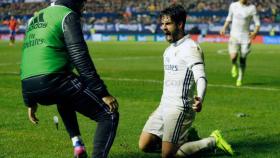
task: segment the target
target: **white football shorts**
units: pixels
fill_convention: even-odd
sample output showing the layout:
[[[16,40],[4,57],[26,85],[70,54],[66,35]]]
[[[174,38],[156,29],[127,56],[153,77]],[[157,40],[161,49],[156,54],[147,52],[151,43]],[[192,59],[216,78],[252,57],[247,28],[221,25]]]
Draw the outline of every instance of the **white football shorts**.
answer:
[[[234,53],[238,53],[240,52],[241,57],[245,58],[250,52],[251,50],[251,45],[250,40],[241,40],[234,37],[230,37],[229,41],[228,50],[230,54]]]
[[[176,109],[176,105],[171,110],[170,106],[167,108],[161,105],[150,115],[150,116],[143,129],[144,132],[150,133],[155,135],[159,137],[164,141],[180,145],[187,141],[188,131],[188,130],[191,126],[195,118],[195,113],[192,109],[187,112],[182,111],[184,110]]]

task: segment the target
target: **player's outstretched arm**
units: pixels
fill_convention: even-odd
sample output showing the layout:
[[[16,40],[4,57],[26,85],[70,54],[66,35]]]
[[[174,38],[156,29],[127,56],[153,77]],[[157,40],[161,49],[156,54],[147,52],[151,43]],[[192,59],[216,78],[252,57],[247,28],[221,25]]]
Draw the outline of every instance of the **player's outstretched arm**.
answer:
[[[226,30],[228,27],[230,22],[228,21],[227,20],[224,24],[224,25],[220,31],[220,35],[225,35]]]
[[[255,6],[253,8],[253,20],[255,24],[255,28],[253,32],[250,32],[250,38],[251,40],[255,39],[255,38],[257,35],[260,29],[260,24],[261,24],[259,15]]]
[[[260,26],[256,26],[253,32],[250,32],[250,38],[251,40],[255,39],[260,29]]]
[[[188,54],[185,59],[186,59],[186,62],[190,65],[188,65],[191,69],[193,73],[194,79],[196,84],[197,92],[197,96],[194,97],[193,110],[197,112],[200,112],[202,108],[202,103],[204,99],[204,97],[206,93],[207,81],[205,72],[204,61],[203,53],[201,49],[197,43],[193,42],[194,43],[190,43],[188,48],[189,50]]]
[[[224,24],[221,30],[220,31],[220,35],[225,35],[225,33],[229,25],[232,20],[233,14],[232,3],[229,8],[229,10],[228,15]]]
[[[192,107],[194,111],[199,112],[202,110],[202,104],[206,93],[207,83],[206,77],[204,69],[204,65],[205,64],[201,63],[197,65],[194,65],[192,68],[192,69],[194,76],[194,77],[196,84],[197,92],[197,96],[194,97],[194,102],[193,107]]]

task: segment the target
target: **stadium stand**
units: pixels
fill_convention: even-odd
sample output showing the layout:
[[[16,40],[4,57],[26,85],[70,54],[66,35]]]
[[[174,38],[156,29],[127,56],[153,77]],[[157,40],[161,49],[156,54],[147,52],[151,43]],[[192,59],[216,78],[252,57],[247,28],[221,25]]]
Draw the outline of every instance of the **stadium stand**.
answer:
[[[114,34],[119,33],[156,34],[160,32],[158,19],[159,11],[165,7],[173,3],[179,3],[184,5],[188,12],[186,29],[193,34],[217,34],[219,30],[226,18],[229,5],[234,0],[136,0],[132,1],[128,0],[88,0],[83,18],[84,30],[87,33],[112,33]],[[53,0],[4,0],[0,2],[0,21],[8,19],[10,15],[14,15],[18,19],[20,19],[21,23],[19,32],[23,33],[27,22],[34,12],[48,6]],[[278,23],[280,22],[280,0],[254,0],[253,2],[257,7],[262,24],[260,34],[265,35],[271,34],[271,31],[274,31],[274,35],[278,35],[280,30]],[[5,25],[0,24],[0,33],[7,33],[8,31]]]
[[[216,15],[223,15],[227,12],[229,5],[233,0],[174,0],[170,1],[166,0],[150,0],[146,1],[142,0],[137,0],[133,1],[127,0],[113,0],[115,1],[107,0],[88,0],[85,13],[100,13],[107,14],[111,13],[116,14],[125,14],[126,16],[130,16],[134,14],[148,12],[152,13],[154,12],[158,12],[168,5],[172,3],[178,3],[183,4],[189,13],[202,13],[196,15],[200,15],[206,12],[212,14],[216,13]],[[27,2],[21,2],[24,0],[5,0],[0,2],[0,8],[1,18],[5,15],[32,15],[35,11],[48,6],[51,1],[49,0],[35,0]],[[253,2],[262,16],[271,19],[262,19],[266,22],[279,22],[279,18],[280,0],[255,0]],[[34,1],[42,1],[40,2],[32,2]],[[14,1],[20,1],[18,2],[12,2]]]

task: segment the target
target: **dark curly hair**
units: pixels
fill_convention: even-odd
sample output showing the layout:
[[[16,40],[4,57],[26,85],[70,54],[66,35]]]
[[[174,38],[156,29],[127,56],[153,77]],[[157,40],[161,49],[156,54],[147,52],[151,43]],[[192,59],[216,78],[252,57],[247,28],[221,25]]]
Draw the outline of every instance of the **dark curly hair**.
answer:
[[[160,18],[161,20],[163,16],[170,16],[172,21],[176,22],[175,23],[175,24],[179,24],[181,21],[183,24],[183,28],[184,28],[186,21],[186,17],[187,13],[182,5],[174,4],[172,5],[171,5],[160,12]]]

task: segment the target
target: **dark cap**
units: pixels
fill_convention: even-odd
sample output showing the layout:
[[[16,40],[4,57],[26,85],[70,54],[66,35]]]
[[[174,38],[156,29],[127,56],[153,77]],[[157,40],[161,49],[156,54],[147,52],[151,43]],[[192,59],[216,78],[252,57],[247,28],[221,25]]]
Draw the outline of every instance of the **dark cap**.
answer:
[[[84,2],[85,4],[86,0],[58,0],[54,3],[57,5],[62,5],[67,7],[68,8],[69,8],[80,15],[81,15],[81,10],[84,5]]]

